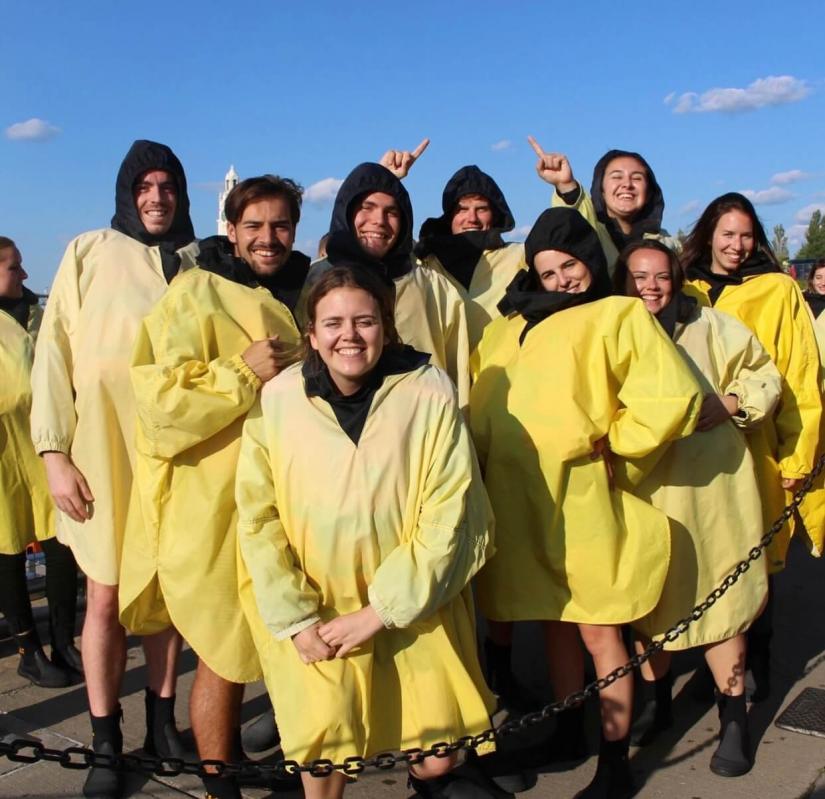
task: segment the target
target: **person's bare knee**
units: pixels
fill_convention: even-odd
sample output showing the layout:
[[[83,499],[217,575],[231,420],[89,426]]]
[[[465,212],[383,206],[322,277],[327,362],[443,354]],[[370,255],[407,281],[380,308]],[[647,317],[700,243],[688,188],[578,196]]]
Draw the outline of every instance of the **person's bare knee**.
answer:
[[[440,758],[432,756],[425,758],[419,763],[411,767],[413,774],[418,778],[424,780],[435,779],[446,775],[456,766],[458,754],[454,753],[446,757]]]
[[[615,626],[599,625],[589,625],[581,624],[579,628],[582,640],[590,655],[595,659],[603,656],[615,650],[616,647],[623,646],[619,628]]]
[[[118,586],[112,586],[101,584],[87,578],[87,596],[86,619],[103,626],[110,626],[119,625]]]
[[[346,784],[346,776],[338,772],[336,772],[326,777],[313,777],[307,774],[302,774],[301,777],[306,799],[340,799],[343,795]]]

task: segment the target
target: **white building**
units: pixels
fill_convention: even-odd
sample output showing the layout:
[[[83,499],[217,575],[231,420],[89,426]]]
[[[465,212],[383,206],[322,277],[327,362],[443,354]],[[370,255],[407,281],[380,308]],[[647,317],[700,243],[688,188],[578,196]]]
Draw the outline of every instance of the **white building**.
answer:
[[[232,164],[225,176],[223,190],[219,193],[218,204],[217,233],[223,236],[227,235],[226,220],[224,209],[225,202],[229,193],[238,183],[240,179]]]

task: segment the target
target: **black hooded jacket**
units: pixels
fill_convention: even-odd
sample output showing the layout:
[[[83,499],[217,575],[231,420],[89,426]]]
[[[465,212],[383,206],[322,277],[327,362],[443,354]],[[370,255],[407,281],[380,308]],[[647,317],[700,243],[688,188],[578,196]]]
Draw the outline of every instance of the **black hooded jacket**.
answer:
[[[422,259],[434,253],[446,270],[467,289],[470,285],[476,265],[483,252],[506,246],[500,234],[513,230],[515,223],[512,213],[501,190],[492,177],[482,171],[476,165],[469,165],[461,168],[450,178],[442,194],[442,216],[428,219],[422,225],[419,236],[420,240],[415,249],[416,255]],[[487,231],[470,231],[460,234],[452,234],[451,221],[460,198],[467,195],[481,195],[489,201],[495,213],[491,229]]]
[[[13,317],[24,329],[28,329],[28,325],[31,306],[36,305],[38,301],[37,295],[24,286],[21,298],[0,297],[0,310],[4,311]]]
[[[277,272],[270,276],[257,275],[244,260],[234,255],[234,247],[227,237],[215,235],[200,241],[197,262],[201,269],[217,274],[229,280],[251,288],[263,287],[270,291],[274,298],[283,303],[294,314],[296,306],[309,271],[310,258],[301,252],[293,250],[287,260]]]
[[[327,260],[333,264],[340,259],[353,259],[379,268],[386,277],[393,279],[408,273],[412,269],[411,253],[412,249],[413,215],[412,205],[408,194],[401,181],[386,168],[376,163],[366,162],[355,167],[342,184],[337,194],[333,209],[327,246]],[[360,245],[352,225],[356,204],[363,196],[375,192],[387,193],[396,200],[401,216],[401,227],[395,244],[383,259],[374,259]]]
[[[595,165],[591,187],[591,197],[598,220],[605,226],[619,252],[628,244],[644,237],[645,234],[659,234],[661,227],[665,204],[662,191],[650,166],[642,156],[635,152],[620,150],[610,150]],[[608,216],[602,186],[606,169],[609,162],[620,157],[631,157],[642,163],[647,171],[648,186],[646,202],[634,218],[630,234],[625,234],[614,219]]]
[[[184,170],[178,158],[168,146],[147,140],[136,140],[123,160],[117,176],[115,198],[116,210],[111,222],[112,228],[148,246],[159,246],[164,274],[168,283],[177,274],[181,261],[176,251],[194,240],[194,232],[189,213],[190,207]],[[156,236],[148,232],[141,221],[135,204],[133,192],[136,181],[145,173],[154,170],[164,170],[174,177],[177,188],[177,202],[175,214],[171,227],[164,235]]]
[[[528,269],[519,272],[507,288],[504,297],[497,307],[503,316],[517,311],[528,322],[520,336],[521,343],[531,328],[556,312],[609,296],[612,292],[606,261],[599,239],[593,228],[576,210],[558,207],[546,210],[540,215],[525,241],[525,253]],[[567,253],[583,262],[591,274],[591,285],[582,293],[547,292],[541,285],[534,264],[536,254],[546,250],[556,250]]]

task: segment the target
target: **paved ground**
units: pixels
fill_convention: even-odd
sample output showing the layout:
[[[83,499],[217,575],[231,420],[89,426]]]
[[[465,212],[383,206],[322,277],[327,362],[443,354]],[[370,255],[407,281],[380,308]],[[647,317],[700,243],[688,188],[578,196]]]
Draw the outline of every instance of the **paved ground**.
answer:
[[[783,731],[772,725],[777,714],[806,686],[825,687],[825,614],[822,607],[825,590],[825,561],[814,561],[798,548],[793,549],[789,568],[778,578],[776,635],[772,666],[774,691],[768,702],[751,707],[749,716],[755,751],[755,765],[750,775],[730,781],[710,774],[707,765],[715,744],[717,725],[714,709],[693,702],[688,683],[699,660],[689,653],[676,659],[676,727],[650,749],[632,751],[632,766],[640,786],[637,796],[641,799],[825,799],[825,739]],[[17,657],[9,639],[0,640],[0,733],[29,734],[38,737],[48,746],[63,747],[90,742],[83,685],[55,692],[37,688],[16,675]],[[48,762],[22,766],[0,758],[0,797],[37,797],[43,799],[79,796],[84,772],[68,771]],[[142,743],[144,667],[137,640],[130,641],[128,669],[123,696],[125,747],[136,752]],[[521,796],[531,799],[547,797],[571,797],[588,782],[595,767],[595,756],[574,769],[537,774],[535,785]],[[190,777],[163,779],[132,776],[129,782],[130,796],[138,798],[202,796],[197,779]],[[536,629],[526,624],[517,638],[518,666],[521,678],[539,692],[548,690],[542,675],[541,652]],[[399,771],[372,773],[347,790],[351,797],[407,797],[405,774]],[[188,734],[186,703],[195,661],[190,651],[182,657],[178,712],[179,726]],[[263,707],[262,686],[253,686],[247,693],[243,719],[253,718]],[[598,739],[596,706],[588,709],[594,752]],[[263,798],[274,795],[265,790],[248,790],[244,796]]]

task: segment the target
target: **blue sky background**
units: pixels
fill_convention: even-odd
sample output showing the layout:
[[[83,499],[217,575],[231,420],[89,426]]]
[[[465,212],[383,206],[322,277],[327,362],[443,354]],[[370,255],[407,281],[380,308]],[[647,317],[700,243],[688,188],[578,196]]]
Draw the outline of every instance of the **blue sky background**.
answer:
[[[666,197],[665,226],[672,232],[690,227],[707,201],[727,190],[752,190],[765,226],[781,223],[792,233],[792,254],[814,206],[825,208],[825,162],[822,143],[825,118],[825,5],[820,0],[773,2],[495,2],[458,0],[414,3],[195,1],[151,3],[2,2],[0,86],[0,232],[19,242],[34,290],[47,289],[67,242],[80,231],[106,226],[114,210],[114,182],[118,165],[134,138],[151,138],[171,145],[188,174],[194,226],[199,237],[215,233],[218,188],[231,162],[243,177],[270,171],[291,177],[310,189],[296,242],[309,254],[328,225],[331,203],[328,178],[340,180],[358,162],[378,159],[387,147],[411,149],[426,135],[433,141],[407,180],[418,223],[439,210],[442,185],[459,166],[474,162],[500,182],[523,234],[549,200],[549,187],[537,179],[526,134],[570,157],[576,175],[589,187],[594,161],[612,147],[639,150],[653,166]]]

